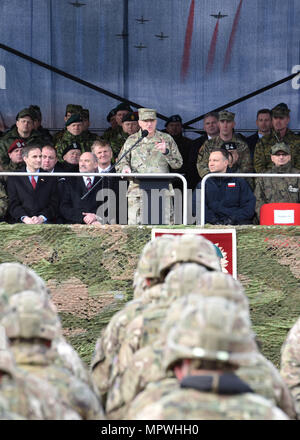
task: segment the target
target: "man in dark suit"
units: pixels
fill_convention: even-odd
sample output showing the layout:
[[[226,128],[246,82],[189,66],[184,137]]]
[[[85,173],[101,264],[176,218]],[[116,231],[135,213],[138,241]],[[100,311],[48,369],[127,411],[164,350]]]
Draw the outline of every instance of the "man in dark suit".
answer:
[[[57,215],[58,207],[57,182],[56,178],[33,176],[12,176],[7,178],[7,187],[9,202],[9,207],[8,209],[12,222],[22,222],[26,224],[31,224],[54,223]],[[20,170],[31,173],[44,172],[41,168],[42,158],[42,152],[40,147],[32,145],[22,149],[22,154],[25,165],[24,169]]]
[[[60,205],[60,213],[66,223],[81,224],[87,224],[106,223],[110,222],[110,217],[116,217],[116,203],[112,203],[106,217],[104,219],[104,215],[99,216],[99,210],[98,210],[105,201],[102,197],[101,191],[104,178],[98,185],[97,182],[102,178],[97,176],[89,176],[88,173],[93,173],[98,172],[98,163],[96,155],[90,152],[85,152],[80,156],[79,163],[79,172],[84,174],[82,177],[67,177],[63,184],[62,197]],[[86,196],[85,194],[91,189],[93,190]],[[83,196],[86,198],[82,199]]]
[[[251,158],[253,161],[254,155],[255,147],[257,143],[260,139],[263,136],[271,133],[272,123],[272,118],[271,111],[268,109],[262,109],[258,110],[257,115],[256,124],[259,130],[252,135],[247,137],[246,141],[249,147]]]

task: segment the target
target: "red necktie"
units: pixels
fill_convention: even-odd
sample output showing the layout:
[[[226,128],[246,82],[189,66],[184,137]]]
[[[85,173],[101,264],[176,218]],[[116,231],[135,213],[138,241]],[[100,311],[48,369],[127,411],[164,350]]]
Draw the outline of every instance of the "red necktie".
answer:
[[[36,181],[34,177],[35,176],[31,176],[31,183],[34,190],[36,187]]]
[[[86,185],[87,189],[90,189],[92,186],[91,177],[90,179],[88,176]]]

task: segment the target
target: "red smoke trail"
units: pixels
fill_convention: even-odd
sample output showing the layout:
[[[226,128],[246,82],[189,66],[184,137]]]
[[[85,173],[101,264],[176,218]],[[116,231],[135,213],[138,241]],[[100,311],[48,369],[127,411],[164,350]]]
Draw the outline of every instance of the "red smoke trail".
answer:
[[[190,7],[189,15],[187,24],[185,37],[184,50],[181,67],[181,81],[183,82],[185,79],[187,75],[189,67],[190,55],[190,50],[192,38],[193,31],[194,11],[194,0],[192,0]]]
[[[240,0],[240,2],[236,12],[230,37],[226,53],[223,67],[223,71],[226,71],[228,66],[230,62],[232,48],[234,43],[234,40],[237,28],[240,15],[241,8],[242,4],[242,0]]]
[[[216,47],[217,37],[218,35],[219,19],[218,19],[215,27],[211,42],[209,51],[207,63],[206,68],[206,72],[210,72],[212,69],[214,61]]]

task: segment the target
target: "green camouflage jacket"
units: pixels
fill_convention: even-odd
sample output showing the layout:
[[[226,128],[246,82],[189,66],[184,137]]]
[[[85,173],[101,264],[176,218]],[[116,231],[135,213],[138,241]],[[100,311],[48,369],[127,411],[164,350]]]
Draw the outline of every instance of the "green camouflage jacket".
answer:
[[[209,140],[205,141],[199,151],[197,161],[197,167],[199,175],[202,178],[210,172],[208,166],[209,156],[211,151],[216,148],[221,148],[225,141],[218,136]],[[233,135],[231,142],[236,143],[239,158],[236,164],[236,168],[239,172],[244,173],[249,173],[253,172],[253,167],[251,159],[250,152],[248,145],[239,136]]]
[[[255,148],[254,157],[254,168],[257,173],[263,173],[268,169],[272,168],[273,164],[271,160],[270,154],[272,146],[279,142],[283,142],[289,145],[291,149],[292,165],[300,170],[300,136],[295,134],[290,130],[288,128],[285,135],[281,140],[274,130],[271,131],[271,134],[263,136],[257,143]]]
[[[10,163],[10,159],[7,152],[9,147],[16,139],[20,139],[24,141],[26,145],[31,145],[35,143],[42,144],[43,140],[41,136],[37,131],[33,130],[28,138],[22,138],[19,134],[15,125],[13,128],[3,135],[0,139],[0,167],[3,169],[7,169],[7,167]]]
[[[256,182],[254,194],[256,198],[256,212],[259,218],[261,206],[267,203],[300,203],[300,177],[293,177],[271,178],[263,177],[255,178]],[[266,171],[266,173],[273,174],[300,174],[300,169],[293,168],[290,161],[288,164],[280,166],[273,165],[271,170]]]
[[[91,151],[91,146],[93,142],[85,133],[81,133],[80,135],[72,135],[67,129],[62,136],[59,139],[55,145],[57,152],[58,161],[63,162],[62,154],[63,154],[64,149],[70,145],[75,142],[76,144],[80,145],[82,153],[87,151]]]

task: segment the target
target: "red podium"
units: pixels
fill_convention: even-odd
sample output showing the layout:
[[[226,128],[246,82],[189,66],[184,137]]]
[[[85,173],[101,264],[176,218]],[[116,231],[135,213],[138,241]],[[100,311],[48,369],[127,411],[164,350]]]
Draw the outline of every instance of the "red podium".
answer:
[[[300,203],[270,203],[262,205],[260,212],[260,225],[282,225],[291,226],[300,225]]]

